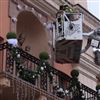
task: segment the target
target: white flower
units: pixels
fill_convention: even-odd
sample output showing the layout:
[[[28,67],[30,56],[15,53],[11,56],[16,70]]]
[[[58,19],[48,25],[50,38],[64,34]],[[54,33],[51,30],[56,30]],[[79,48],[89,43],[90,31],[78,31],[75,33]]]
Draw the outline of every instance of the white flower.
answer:
[[[68,94],[69,91],[67,90],[65,90],[65,94]]]
[[[54,73],[50,72],[50,75],[53,76],[53,74]]]
[[[46,66],[43,67],[46,68]]]
[[[41,67],[41,70],[44,70],[44,67]]]
[[[60,88],[56,91],[60,92],[64,92],[62,88]]]
[[[20,58],[20,54],[17,54],[17,57]]]
[[[35,78],[34,74],[33,77],[34,78]]]
[[[85,98],[84,94],[83,96],[82,94],[82,98]]]
[[[43,65],[45,65],[45,62],[43,62]]]

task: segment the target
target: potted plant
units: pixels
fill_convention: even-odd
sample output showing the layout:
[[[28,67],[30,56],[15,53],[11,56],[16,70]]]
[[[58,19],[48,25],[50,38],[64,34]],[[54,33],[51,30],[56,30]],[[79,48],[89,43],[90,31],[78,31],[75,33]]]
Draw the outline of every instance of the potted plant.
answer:
[[[78,77],[79,75],[79,71],[75,69],[71,71],[71,76],[74,77]]]
[[[17,46],[18,42],[16,33],[14,32],[8,32],[6,36],[7,40],[8,43],[14,46]]]
[[[49,56],[47,52],[44,51],[40,53],[39,56],[40,60],[48,60],[49,58]]]

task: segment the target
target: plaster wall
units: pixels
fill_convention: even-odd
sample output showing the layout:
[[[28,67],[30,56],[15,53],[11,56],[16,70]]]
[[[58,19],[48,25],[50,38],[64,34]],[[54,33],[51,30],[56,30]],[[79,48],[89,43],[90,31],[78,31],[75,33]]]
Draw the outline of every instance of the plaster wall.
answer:
[[[9,7],[8,9],[9,5],[9,0],[0,0],[0,37],[1,35],[4,39],[6,36],[7,32],[11,31],[10,30],[10,19],[8,15],[8,11]]]
[[[7,40],[5,40],[7,32],[11,31],[10,30],[10,19],[8,15],[8,11],[9,7],[8,9],[9,5],[9,0],[0,0],[0,35],[3,39],[4,37],[5,42]],[[0,51],[0,70],[2,70],[3,66],[5,63],[3,61],[3,53],[4,52]]]

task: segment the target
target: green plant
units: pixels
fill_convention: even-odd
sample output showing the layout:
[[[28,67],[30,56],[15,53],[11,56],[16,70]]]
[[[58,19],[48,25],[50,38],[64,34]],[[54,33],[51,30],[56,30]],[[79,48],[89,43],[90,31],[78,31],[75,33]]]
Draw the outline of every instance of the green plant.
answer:
[[[100,88],[100,84],[97,84],[96,86],[96,90],[99,90]]]
[[[69,13],[74,13],[76,11],[67,5],[61,5],[60,8],[60,10],[63,10]]]
[[[79,71],[75,69],[71,71],[71,76],[74,77],[78,77],[79,75]]]
[[[42,60],[48,60],[49,58],[49,56],[47,52],[44,51],[39,54],[39,58]]]
[[[12,32],[8,32],[6,36],[7,39],[16,39],[17,37],[16,33]]]

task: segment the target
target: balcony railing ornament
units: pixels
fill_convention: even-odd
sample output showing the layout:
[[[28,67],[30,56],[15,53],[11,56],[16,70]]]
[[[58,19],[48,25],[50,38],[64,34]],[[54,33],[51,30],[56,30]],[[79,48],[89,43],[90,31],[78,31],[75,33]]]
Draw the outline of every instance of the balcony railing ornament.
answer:
[[[59,88],[58,90],[57,88],[57,95],[58,97],[63,98],[65,97],[65,90],[64,92],[63,88]]]
[[[73,98],[70,100],[85,100],[85,98],[83,97],[85,97],[82,90],[80,82],[78,80],[79,73],[78,70],[75,69],[71,71],[71,74],[72,78],[70,82],[68,90],[69,90],[69,94],[68,92],[69,95],[71,92],[72,96],[71,98]]]
[[[17,48],[18,47],[14,47],[11,45],[9,49],[11,56],[12,56],[14,61],[15,61],[15,65],[17,70],[17,75],[21,78],[33,84],[35,84],[35,82],[38,77],[39,76],[43,75],[45,72],[49,74],[48,75],[50,83],[52,83],[53,77],[53,73],[54,73],[50,65],[47,61],[49,58],[49,57],[48,53],[44,52],[40,53],[39,57],[41,62],[39,64],[36,69],[36,70],[33,71],[27,68],[26,69],[24,65],[23,67],[23,64],[21,62],[22,58],[21,60],[21,55]]]

